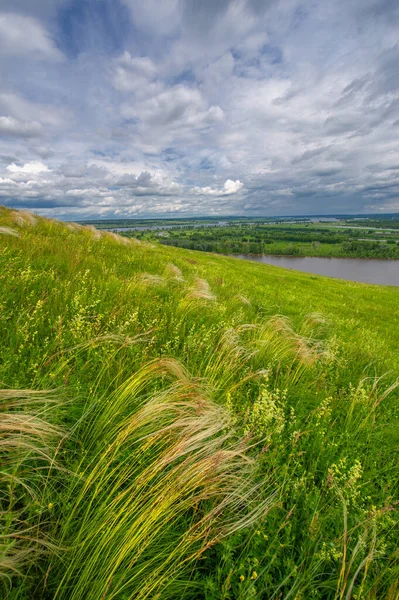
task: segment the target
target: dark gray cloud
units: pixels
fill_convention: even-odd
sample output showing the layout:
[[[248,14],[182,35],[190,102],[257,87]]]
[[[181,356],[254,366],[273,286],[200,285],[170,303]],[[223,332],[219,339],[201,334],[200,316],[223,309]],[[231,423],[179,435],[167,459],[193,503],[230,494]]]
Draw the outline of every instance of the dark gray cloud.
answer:
[[[399,88],[398,3],[390,0],[314,1],[309,6],[298,0],[99,0],[3,0],[0,9],[0,67],[3,77],[0,86],[0,194],[2,204],[38,209],[45,214],[68,217],[174,214],[285,214],[384,211],[399,211]]]

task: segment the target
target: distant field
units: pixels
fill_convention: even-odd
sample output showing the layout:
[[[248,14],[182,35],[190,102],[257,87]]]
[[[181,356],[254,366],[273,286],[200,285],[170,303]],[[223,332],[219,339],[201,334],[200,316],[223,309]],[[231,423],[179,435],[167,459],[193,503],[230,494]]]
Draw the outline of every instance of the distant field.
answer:
[[[0,209],[0,369],[2,418],[0,428],[2,538],[2,597],[14,600],[186,599],[199,600],[296,599],[345,600],[396,600],[399,593],[399,470],[397,458],[399,447],[399,289],[339,281],[153,242],[162,238],[143,232],[140,241],[83,226],[42,219],[23,212]]]
[[[188,249],[229,254],[254,254],[304,256],[377,258],[399,259],[399,231],[394,228],[388,229],[356,225],[352,227],[352,221],[337,221],[333,223],[293,222],[274,223],[256,222],[239,222],[233,219],[228,222],[207,224],[199,222],[172,226],[166,221],[150,228],[144,225],[137,231],[124,230],[122,235],[132,235],[148,241],[159,241],[165,245],[171,245]],[[392,223],[397,222],[392,218]]]

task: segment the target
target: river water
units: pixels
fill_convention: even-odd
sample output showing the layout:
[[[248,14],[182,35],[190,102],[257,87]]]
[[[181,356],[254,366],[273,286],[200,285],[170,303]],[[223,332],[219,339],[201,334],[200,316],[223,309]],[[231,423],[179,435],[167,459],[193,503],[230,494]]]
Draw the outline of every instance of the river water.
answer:
[[[316,274],[353,281],[360,282],[384,285],[399,286],[399,260],[367,259],[345,258],[305,257],[277,256],[264,255],[260,256],[254,255],[234,255],[238,258],[259,262],[304,272]]]

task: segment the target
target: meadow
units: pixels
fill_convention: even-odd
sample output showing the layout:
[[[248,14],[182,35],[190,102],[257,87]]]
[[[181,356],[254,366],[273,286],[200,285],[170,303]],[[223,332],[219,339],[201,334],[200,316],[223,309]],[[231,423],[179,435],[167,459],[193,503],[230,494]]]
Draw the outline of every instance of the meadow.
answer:
[[[86,226],[41,218],[26,212],[0,208],[0,407],[1,595],[9,600],[125,600],[129,599],[256,600],[396,600],[399,595],[399,387],[399,290],[314,276],[232,258],[123,237]]]

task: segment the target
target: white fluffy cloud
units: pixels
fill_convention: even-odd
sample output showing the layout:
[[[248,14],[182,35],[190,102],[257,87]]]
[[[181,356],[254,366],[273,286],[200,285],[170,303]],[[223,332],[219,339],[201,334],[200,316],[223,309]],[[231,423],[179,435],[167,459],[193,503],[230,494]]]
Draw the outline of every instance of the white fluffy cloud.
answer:
[[[209,186],[201,187],[195,187],[192,191],[197,194],[202,194],[208,196],[227,196],[235,194],[242,190],[244,185],[240,180],[233,181],[229,179],[225,181],[222,189],[213,188]]]
[[[11,173],[25,174],[32,175],[36,175],[45,172],[49,172],[49,168],[44,164],[38,161],[33,161],[20,166],[13,163],[7,166],[7,171]]]

